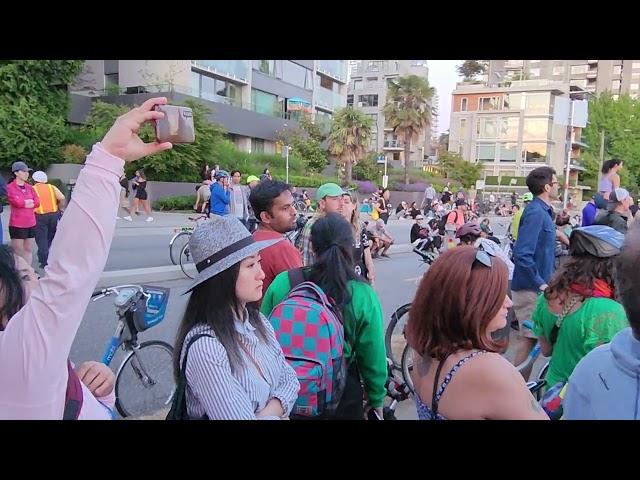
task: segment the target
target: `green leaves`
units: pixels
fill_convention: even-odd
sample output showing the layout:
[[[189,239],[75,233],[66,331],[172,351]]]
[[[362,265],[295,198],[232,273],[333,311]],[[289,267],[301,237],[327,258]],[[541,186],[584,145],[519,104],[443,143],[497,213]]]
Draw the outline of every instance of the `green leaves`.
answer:
[[[373,122],[372,118],[365,115],[362,111],[348,107],[339,110],[334,114],[330,133],[328,139],[330,152],[338,158],[339,163],[345,166],[346,175],[345,182],[351,183],[352,168],[365,154],[368,150],[370,145]]]
[[[479,164],[465,161],[459,154],[451,152],[443,152],[439,158],[439,164],[445,174],[446,178],[460,181],[465,187],[469,187],[475,184],[476,180],[480,179],[483,166]]]
[[[65,125],[69,102],[66,85],[71,82],[81,70],[84,61],[78,60],[8,60],[0,63],[0,140],[0,165],[6,167],[19,158],[24,160],[33,168],[45,168],[49,163],[60,158],[60,148],[66,135]]]

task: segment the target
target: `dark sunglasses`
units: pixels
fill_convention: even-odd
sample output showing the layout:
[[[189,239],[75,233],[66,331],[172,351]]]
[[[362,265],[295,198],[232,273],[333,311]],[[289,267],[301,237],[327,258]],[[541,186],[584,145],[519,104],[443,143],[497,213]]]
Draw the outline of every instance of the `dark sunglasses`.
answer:
[[[475,261],[476,261],[489,268],[493,267],[492,266],[492,262],[491,257],[494,255],[492,255],[488,252],[484,250],[478,250],[476,254]]]

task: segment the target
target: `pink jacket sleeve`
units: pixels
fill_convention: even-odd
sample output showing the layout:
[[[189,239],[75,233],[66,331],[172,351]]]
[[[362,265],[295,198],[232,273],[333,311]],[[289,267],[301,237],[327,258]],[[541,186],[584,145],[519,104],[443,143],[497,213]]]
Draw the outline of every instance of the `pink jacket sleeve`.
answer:
[[[71,201],[60,223],[50,251],[46,277],[42,279],[23,308],[12,318],[4,331],[0,333],[0,418],[27,419],[62,419],[67,378],[66,362],[73,342],[93,291],[105,266],[115,228],[120,188],[119,179],[123,172],[124,161],[107,153],[96,143],[79,176]]]
[[[25,204],[24,197],[18,193],[17,188],[15,182],[12,182],[7,185],[7,199],[9,203],[12,207],[24,208]]]

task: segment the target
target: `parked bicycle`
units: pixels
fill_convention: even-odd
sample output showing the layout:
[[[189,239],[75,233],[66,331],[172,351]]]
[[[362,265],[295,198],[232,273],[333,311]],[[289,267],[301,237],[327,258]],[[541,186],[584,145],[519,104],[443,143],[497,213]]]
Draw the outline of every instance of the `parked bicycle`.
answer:
[[[179,265],[186,277],[193,279],[195,274],[195,270],[188,246],[189,239],[195,228],[195,226],[184,226],[174,230],[174,235],[170,241],[169,248],[170,259],[173,265]],[[208,214],[203,214],[196,217],[188,217],[190,221],[197,223],[198,222],[209,218]]]
[[[115,310],[118,318],[115,331],[107,345],[102,362],[109,366],[119,346],[126,354],[117,370],[115,383],[116,409],[122,417],[135,417],[155,412],[167,406],[171,403],[175,387],[172,362],[173,346],[163,341],[153,340],[139,343],[138,334],[157,325],[164,319],[169,297],[170,288],[141,285],[121,285],[102,289],[92,294],[93,302],[107,296],[116,295],[114,302]]]

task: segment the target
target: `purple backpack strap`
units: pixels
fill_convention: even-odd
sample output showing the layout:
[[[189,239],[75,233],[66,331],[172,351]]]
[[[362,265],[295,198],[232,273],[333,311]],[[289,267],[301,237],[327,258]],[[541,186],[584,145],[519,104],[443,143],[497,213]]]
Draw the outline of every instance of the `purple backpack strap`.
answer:
[[[68,374],[67,386],[66,390],[64,411],[63,416],[63,420],[78,420],[83,403],[83,395],[81,382],[69,359],[67,362]]]

